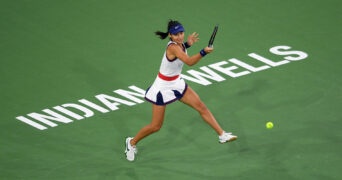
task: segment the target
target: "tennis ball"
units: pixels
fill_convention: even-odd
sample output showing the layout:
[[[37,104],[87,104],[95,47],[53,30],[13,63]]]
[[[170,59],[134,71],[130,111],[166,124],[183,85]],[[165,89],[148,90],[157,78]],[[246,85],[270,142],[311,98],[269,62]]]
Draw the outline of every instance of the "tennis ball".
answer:
[[[272,122],[267,122],[266,125],[267,130],[268,129],[272,129],[274,125],[273,124]]]

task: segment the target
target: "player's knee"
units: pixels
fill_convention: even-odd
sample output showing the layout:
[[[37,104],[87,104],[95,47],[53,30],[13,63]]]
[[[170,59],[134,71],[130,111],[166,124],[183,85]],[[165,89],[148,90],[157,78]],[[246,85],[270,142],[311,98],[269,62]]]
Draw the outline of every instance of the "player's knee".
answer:
[[[151,124],[150,129],[154,134],[154,132],[158,132],[161,128],[163,126],[159,125],[152,125]]]
[[[197,108],[198,112],[202,114],[208,111],[208,109],[206,105],[201,101],[200,100],[197,104]]]

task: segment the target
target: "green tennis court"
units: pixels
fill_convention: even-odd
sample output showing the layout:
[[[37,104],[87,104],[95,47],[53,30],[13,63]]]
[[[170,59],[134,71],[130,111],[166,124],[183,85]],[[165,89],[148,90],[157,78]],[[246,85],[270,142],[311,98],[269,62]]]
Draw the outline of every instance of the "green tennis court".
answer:
[[[268,180],[335,180],[342,179],[341,167],[342,137],[341,125],[342,115],[342,65],[340,44],[342,40],[342,2],[337,0],[320,1],[316,0],[254,0],[170,1],[130,1],[86,0],[82,1],[2,0],[0,4],[0,76],[1,84],[0,105],[2,114],[0,124],[0,179],[103,179],[132,180],[189,179],[207,180],[211,179]],[[143,100],[144,91],[155,79],[167,42],[157,38],[153,33],[158,30],[165,31],[168,19],[177,19],[184,25],[187,35],[198,31],[201,40],[187,51],[191,56],[206,46],[214,26],[219,23],[219,29],[215,41],[215,51],[204,58],[194,66],[183,68],[183,75],[187,82],[201,97],[224,129],[238,135],[238,140],[227,144],[219,144],[217,136],[195,111],[179,102],[168,105],[163,129],[140,142],[137,160],[129,163],[124,156],[124,141],[127,136],[133,136],[143,126],[151,121],[151,104]],[[265,125],[269,120],[274,123],[273,129],[266,129]]]

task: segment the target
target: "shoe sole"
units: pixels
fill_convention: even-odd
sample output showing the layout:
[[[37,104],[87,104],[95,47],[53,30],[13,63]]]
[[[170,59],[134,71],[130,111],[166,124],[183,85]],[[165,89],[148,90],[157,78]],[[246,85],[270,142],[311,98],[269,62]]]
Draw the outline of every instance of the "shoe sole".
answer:
[[[125,140],[125,155],[128,150],[127,143],[127,141],[129,137],[128,136]]]
[[[237,137],[233,137],[227,141],[223,142],[218,142],[222,144],[229,142],[231,142],[237,140]]]

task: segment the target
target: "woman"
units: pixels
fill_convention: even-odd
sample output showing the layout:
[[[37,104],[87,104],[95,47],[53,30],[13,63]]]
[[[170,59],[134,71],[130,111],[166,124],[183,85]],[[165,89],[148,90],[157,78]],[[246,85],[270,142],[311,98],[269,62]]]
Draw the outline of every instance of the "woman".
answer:
[[[198,111],[202,118],[206,122],[215,130],[219,137],[219,142],[222,143],[233,141],[237,139],[237,136],[231,134],[224,131],[220,126],[210,111],[200,99],[196,92],[191,87],[190,88],[180,76],[182,69],[184,63],[190,66],[194,65],[201,60],[204,56],[213,51],[213,47],[206,47],[196,54],[188,57],[186,49],[190,47],[199,40],[197,32],[192,33],[184,44],[184,27],[177,21],[170,20],[168,23],[167,32],[162,32],[158,31],[154,33],[162,39],[170,38],[162,60],[158,75],[151,87],[147,89],[145,96],[146,100],[152,103],[152,119],[151,123],[144,127],[137,133],[135,137],[130,137],[126,138],[126,149],[125,151],[127,160],[133,161],[137,152],[136,144],[145,137],[160,130],[163,124],[166,105],[175,101],[178,100]]]

